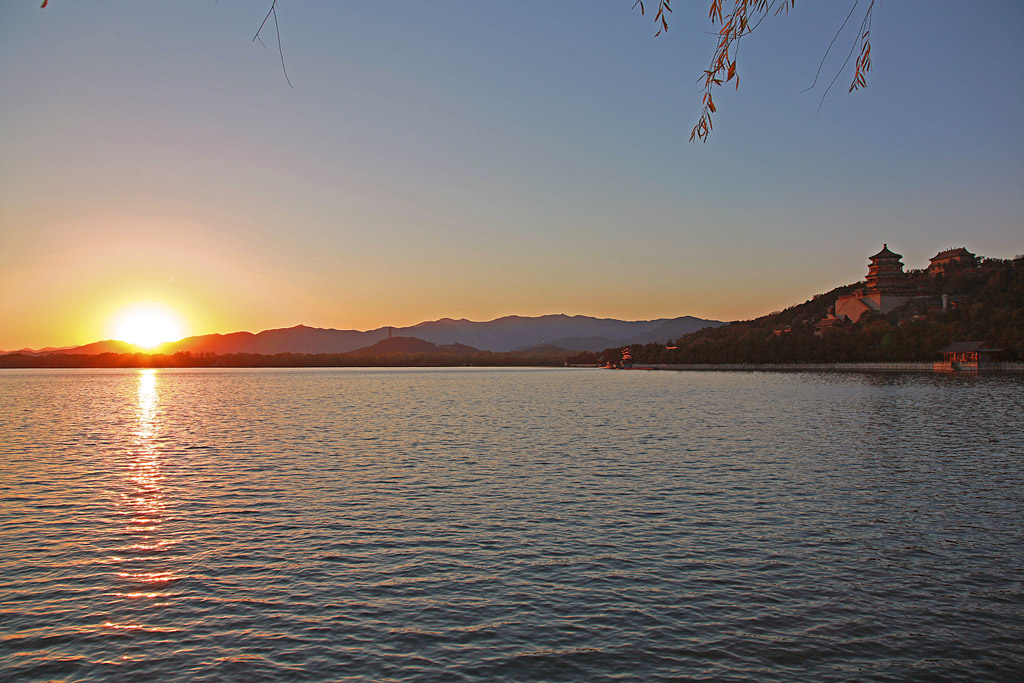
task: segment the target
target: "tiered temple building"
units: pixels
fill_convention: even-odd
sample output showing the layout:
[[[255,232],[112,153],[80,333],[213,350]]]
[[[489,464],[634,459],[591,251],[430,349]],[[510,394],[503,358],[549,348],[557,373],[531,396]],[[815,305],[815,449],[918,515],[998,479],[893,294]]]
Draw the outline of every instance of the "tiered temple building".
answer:
[[[902,262],[902,256],[889,250],[886,243],[881,251],[870,257],[865,287],[851,294],[840,297],[836,300],[834,315],[839,320],[847,319],[855,323],[865,314],[871,311],[882,313],[888,313],[911,299],[912,293],[908,288]]]

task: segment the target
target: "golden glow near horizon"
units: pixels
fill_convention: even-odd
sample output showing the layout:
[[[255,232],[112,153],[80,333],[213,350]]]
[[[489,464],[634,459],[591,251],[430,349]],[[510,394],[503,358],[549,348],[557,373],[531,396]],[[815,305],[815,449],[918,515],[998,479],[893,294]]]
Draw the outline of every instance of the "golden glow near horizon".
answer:
[[[178,340],[185,336],[184,328],[179,315],[171,309],[160,304],[152,303],[140,303],[121,310],[117,314],[112,324],[112,338],[133,344],[143,348],[152,349],[163,343]]]
[[[330,3],[291,16],[285,48],[308,87],[288,90],[275,56],[229,36],[238,26],[254,32],[262,16],[247,3],[57,3],[41,11],[38,3],[0,3],[0,92],[0,351],[72,347],[110,339],[121,308],[152,301],[177,311],[183,330],[116,334],[148,345],[174,336],[263,330],[297,325],[366,330],[451,317],[480,321],[555,313],[633,320],[689,315],[719,320],[752,319],[863,278],[867,256],[887,241],[905,255],[906,268],[926,267],[931,254],[958,244],[989,257],[1011,258],[1021,250],[1024,130],[1010,113],[1020,110],[1021,87],[976,88],[976,74],[984,72],[994,82],[1018,84],[1024,3],[1009,3],[999,22],[967,21],[967,3],[887,3],[887,26],[928,25],[887,43],[916,67],[883,75],[863,94],[831,100],[818,118],[794,89],[822,55],[793,46],[792,36],[829,35],[838,24],[820,10],[795,13],[764,34],[765,78],[742,93],[758,106],[723,105],[723,124],[708,145],[691,145],[683,132],[701,99],[685,83],[687,64],[703,63],[707,50],[693,41],[708,24],[680,21],[670,37],[651,40],[644,19],[619,3],[587,3],[586,19],[552,40],[551,28],[574,13],[567,3]],[[528,47],[530,57],[506,69],[498,45]],[[383,33],[363,29],[376,21],[391,28]],[[641,92],[647,106],[630,106]],[[953,30],[956,41],[935,40]]]

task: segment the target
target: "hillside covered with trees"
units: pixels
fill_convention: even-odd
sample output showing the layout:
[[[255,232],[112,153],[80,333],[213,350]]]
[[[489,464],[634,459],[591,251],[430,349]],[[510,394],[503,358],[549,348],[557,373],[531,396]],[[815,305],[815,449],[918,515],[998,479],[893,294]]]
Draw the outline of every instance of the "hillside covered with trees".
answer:
[[[698,331],[672,342],[630,346],[633,362],[644,364],[883,362],[894,361],[939,361],[939,350],[956,341],[983,340],[1003,350],[997,359],[1005,361],[1024,361],[1024,255],[1011,259],[981,259],[977,267],[963,267],[935,277],[923,269],[907,272],[907,286],[916,294],[911,301],[887,314],[869,313],[856,323],[845,322],[823,330],[817,325],[829,312],[837,297],[855,291],[859,284],[843,286],[786,309],[756,319]],[[617,346],[596,354],[576,354],[569,361],[575,363],[620,361],[622,348]],[[947,294],[948,307],[943,310],[940,296]]]

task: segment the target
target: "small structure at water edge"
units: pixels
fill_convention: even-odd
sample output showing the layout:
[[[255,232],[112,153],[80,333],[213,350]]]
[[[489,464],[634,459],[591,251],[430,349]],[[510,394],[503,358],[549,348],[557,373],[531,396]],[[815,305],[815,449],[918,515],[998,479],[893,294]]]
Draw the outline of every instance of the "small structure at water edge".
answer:
[[[1002,350],[990,346],[984,341],[966,341],[951,344],[940,351],[943,356],[943,360],[934,364],[934,371],[974,371],[986,369],[992,364],[993,356]]]

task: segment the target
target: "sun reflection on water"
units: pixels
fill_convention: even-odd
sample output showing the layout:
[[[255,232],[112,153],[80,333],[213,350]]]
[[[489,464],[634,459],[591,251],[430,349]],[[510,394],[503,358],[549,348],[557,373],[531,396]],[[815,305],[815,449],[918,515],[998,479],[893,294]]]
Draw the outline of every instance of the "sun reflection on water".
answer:
[[[137,392],[137,421],[133,454],[128,466],[128,480],[130,487],[121,495],[130,513],[126,532],[147,534],[158,530],[162,521],[165,505],[157,443],[159,428],[157,373],[154,369],[140,370]]]
[[[157,391],[157,375],[155,369],[142,369],[139,374],[139,381],[137,393],[139,427],[137,433],[141,445],[150,443],[156,435],[157,431],[156,417],[158,396]]]
[[[130,535],[118,550],[117,582],[114,596],[137,604],[141,600],[147,602],[150,609],[167,605],[166,599],[178,594],[160,589],[180,579],[180,575],[166,564],[177,541],[167,535],[165,527],[168,509],[159,439],[162,422],[159,391],[160,377],[156,369],[144,369],[139,372],[135,395],[134,420],[126,447],[127,458],[119,509],[126,522],[122,532]],[[131,630],[157,628],[139,624],[140,614],[136,612],[130,616],[124,615],[129,622],[108,621],[104,627]],[[146,620],[156,615],[147,609]]]

